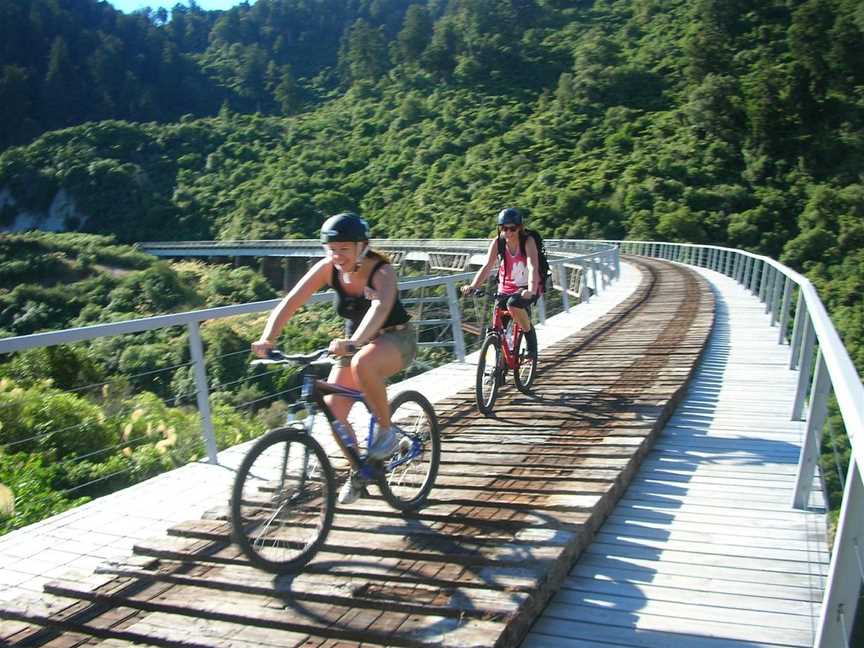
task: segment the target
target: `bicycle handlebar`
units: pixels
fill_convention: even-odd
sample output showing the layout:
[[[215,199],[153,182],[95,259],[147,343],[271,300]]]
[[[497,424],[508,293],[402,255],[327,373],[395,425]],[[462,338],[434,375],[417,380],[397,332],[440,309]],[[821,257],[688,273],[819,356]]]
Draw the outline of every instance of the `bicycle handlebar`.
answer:
[[[307,354],[294,354],[288,355],[277,349],[271,349],[268,354],[268,358],[259,358],[252,361],[251,365],[288,364],[292,364],[309,365],[326,358],[328,362],[332,361],[328,348],[322,348]]]

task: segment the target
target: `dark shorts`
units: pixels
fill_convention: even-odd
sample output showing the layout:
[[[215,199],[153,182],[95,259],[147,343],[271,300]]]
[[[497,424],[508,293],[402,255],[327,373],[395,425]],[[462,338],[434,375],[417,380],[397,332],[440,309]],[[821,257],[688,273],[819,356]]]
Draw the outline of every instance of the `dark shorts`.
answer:
[[[511,295],[496,294],[497,306],[502,309],[506,309],[510,307],[522,308],[530,313],[530,307],[538,300],[539,295],[535,294],[531,299],[526,299],[521,296],[521,294],[516,293]]]

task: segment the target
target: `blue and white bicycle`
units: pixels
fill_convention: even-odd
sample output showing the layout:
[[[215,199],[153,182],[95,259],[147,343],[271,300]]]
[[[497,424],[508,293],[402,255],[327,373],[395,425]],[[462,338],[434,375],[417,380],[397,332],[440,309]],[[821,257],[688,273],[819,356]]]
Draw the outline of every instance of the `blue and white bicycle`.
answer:
[[[233,537],[252,564],[271,572],[286,573],[299,571],[322,547],[331,528],[335,509],[336,482],[331,462],[323,447],[313,435],[315,413],[321,412],[332,430],[338,432],[333,436],[351,465],[367,482],[376,484],[386,502],[395,509],[404,512],[413,511],[422,506],[434,485],[440,462],[441,445],[439,429],[434,410],[426,398],[416,391],[403,391],[390,401],[392,423],[399,429],[398,443],[392,455],[384,461],[369,460],[359,451],[343,426],[339,424],[324,400],[324,396],[331,394],[350,398],[364,406],[369,415],[367,446],[372,437],[375,421],[362,393],[318,378],[317,374],[333,365],[327,349],[306,355],[286,355],[274,350],[268,359],[253,361],[260,364],[295,364],[301,366],[302,396],[290,411],[306,414],[282,428],[272,429],[255,442],[238,469],[233,488],[230,511]]]

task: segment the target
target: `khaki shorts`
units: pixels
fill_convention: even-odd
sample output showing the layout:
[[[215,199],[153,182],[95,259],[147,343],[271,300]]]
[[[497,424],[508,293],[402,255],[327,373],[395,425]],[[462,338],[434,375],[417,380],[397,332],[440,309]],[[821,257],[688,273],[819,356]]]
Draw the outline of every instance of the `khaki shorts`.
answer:
[[[407,323],[383,329],[373,339],[373,341],[382,340],[394,345],[400,353],[403,365],[403,369],[408,367],[413,361],[416,355],[417,349],[417,337],[415,328],[411,323]],[[351,360],[351,356],[342,356],[336,361],[335,366],[340,367],[346,367],[350,366]]]

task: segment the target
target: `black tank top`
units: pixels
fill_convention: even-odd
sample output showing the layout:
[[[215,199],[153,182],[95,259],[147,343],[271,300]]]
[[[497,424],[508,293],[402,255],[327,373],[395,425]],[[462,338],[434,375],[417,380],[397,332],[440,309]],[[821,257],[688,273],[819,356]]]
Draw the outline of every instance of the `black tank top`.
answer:
[[[336,307],[337,313],[345,319],[346,335],[351,336],[371,306],[371,302],[363,295],[353,295],[346,293],[339,280],[337,268],[332,268],[331,284],[337,294]],[[396,299],[391,310],[381,328],[403,324],[409,321],[410,317],[399,299],[398,290]],[[379,268],[388,262],[380,259],[370,272],[366,287],[372,288],[372,279]]]

